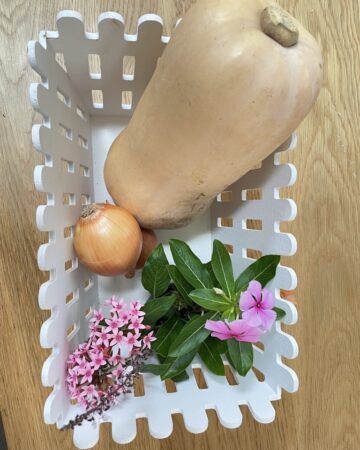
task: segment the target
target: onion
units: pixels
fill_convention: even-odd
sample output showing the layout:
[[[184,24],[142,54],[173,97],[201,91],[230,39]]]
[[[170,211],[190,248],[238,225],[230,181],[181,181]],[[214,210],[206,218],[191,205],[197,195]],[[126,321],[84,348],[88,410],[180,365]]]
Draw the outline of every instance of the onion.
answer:
[[[143,267],[147,259],[150,255],[156,246],[158,242],[157,238],[153,230],[145,229],[141,228],[143,243],[141,253],[136,265],[136,269],[139,269]],[[130,270],[126,275],[127,278],[132,278],[135,274],[135,270]]]
[[[75,251],[81,263],[95,273],[106,276],[110,276],[124,274],[135,267],[138,260],[142,247],[142,234],[139,226],[135,218],[126,210],[120,207],[109,204],[100,203],[98,204],[92,204],[85,207],[75,227],[74,242]]]

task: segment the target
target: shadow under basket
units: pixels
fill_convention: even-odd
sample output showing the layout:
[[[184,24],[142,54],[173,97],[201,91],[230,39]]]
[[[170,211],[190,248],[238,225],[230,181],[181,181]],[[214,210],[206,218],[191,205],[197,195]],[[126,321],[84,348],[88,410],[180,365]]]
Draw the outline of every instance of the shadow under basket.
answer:
[[[38,253],[39,269],[49,272],[49,279],[39,289],[39,306],[52,312],[50,318],[43,323],[40,335],[42,347],[53,349],[43,365],[42,384],[54,388],[44,404],[44,422],[61,427],[82,410],[71,403],[65,385],[65,362],[69,353],[88,337],[88,321],[92,310],[111,295],[118,295],[129,301],[136,299],[145,301],[147,293],[141,287],[141,272],[130,280],[123,277],[108,278],[94,275],[79,263],[73,249],[73,229],[85,203],[111,201],[103,180],[103,165],[111,142],[126,126],[132,113],[155,69],[157,60],[170,38],[162,35],[163,29],[161,17],[150,14],[140,17],[136,35],[124,34],[124,18],[116,13],[104,13],[98,19],[98,33],[85,33],[82,16],[72,10],[58,13],[57,31],[40,33],[39,41],[28,42],[29,63],[41,77],[41,82],[30,85],[31,106],[43,116],[43,123],[33,125],[32,136],[34,148],[44,156],[44,164],[36,167],[34,175],[36,190],[47,194],[47,204],[38,206],[36,216],[38,229],[48,233],[48,242],[40,247]],[[281,398],[281,391],[295,392],[299,386],[296,374],[282,362],[281,357],[295,358],[298,351],[296,341],[281,330],[281,323],[277,322],[263,338],[261,346],[254,346],[254,368],[243,378],[234,373],[226,361],[228,377],[217,376],[209,372],[199,359],[195,359],[187,371],[190,378],[171,387],[152,374],[143,374],[143,396],[129,394],[107,412],[102,421],[111,422],[113,439],[118,443],[128,443],[136,437],[136,418],[147,418],[150,434],[157,438],[167,438],[173,431],[172,413],[182,413],[186,430],[195,433],[206,431],[208,424],[207,409],[214,409],[222,425],[229,428],[238,428],[243,420],[239,405],[247,405],[256,421],[267,423],[275,419],[275,411],[271,402]],[[158,237],[164,243],[168,259],[172,261],[167,244],[169,237],[185,240],[204,262],[210,259],[213,238],[221,240],[229,249],[236,275],[246,268],[257,254],[294,255],[297,242],[292,235],[280,232],[280,222],[293,220],[296,214],[296,206],[293,200],[280,198],[279,189],[293,184],[296,178],[295,166],[280,163],[280,152],[295,147],[297,138],[293,136],[258,166],[217,197],[209,211],[183,229],[158,231]],[[292,269],[280,265],[269,287],[276,299],[276,305],[287,312],[283,321],[286,325],[296,323],[297,315],[294,304],[280,297],[280,289],[290,290],[296,288],[296,275]],[[98,442],[100,425],[86,422],[74,430],[74,444],[79,448],[90,448]],[[200,389],[194,371],[205,380]]]

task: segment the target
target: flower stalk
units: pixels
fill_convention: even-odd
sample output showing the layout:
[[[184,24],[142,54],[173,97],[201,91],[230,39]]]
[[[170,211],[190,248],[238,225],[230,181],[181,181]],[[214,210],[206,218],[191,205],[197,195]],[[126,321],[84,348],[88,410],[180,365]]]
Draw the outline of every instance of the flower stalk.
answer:
[[[150,353],[151,343],[156,340],[150,326],[143,323],[146,313],[140,309],[142,305],[138,302],[133,302],[128,309],[123,301],[113,297],[105,302],[112,307],[109,320],[105,317],[101,310],[94,310],[89,323],[90,332],[89,339],[68,356],[66,367],[66,384],[71,399],[85,408],[85,412],[77,416],[61,429],[74,428],[85,420],[92,421],[117,402],[120,395],[130,393],[139,374],[139,367],[148,357]]]

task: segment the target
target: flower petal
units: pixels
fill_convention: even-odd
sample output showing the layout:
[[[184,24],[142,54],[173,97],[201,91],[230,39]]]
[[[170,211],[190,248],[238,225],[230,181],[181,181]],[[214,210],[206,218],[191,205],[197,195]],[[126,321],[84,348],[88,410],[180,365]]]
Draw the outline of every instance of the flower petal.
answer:
[[[218,332],[213,332],[212,331],[211,336],[218,338],[220,340],[226,340],[232,338],[233,336],[229,334],[226,334]]]
[[[274,306],[275,301],[272,292],[267,289],[263,289],[262,294],[262,298],[261,307],[264,309],[272,309]]]
[[[256,305],[256,301],[252,295],[249,291],[244,291],[246,292],[241,293],[240,298],[240,307],[241,311],[245,311],[255,306]]]
[[[262,286],[261,285],[257,280],[252,280],[249,284],[248,288],[247,290],[259,301],[261,297]]]
[[[241,319],[240,320],[236,320],[229,322],[228,321],[228,326],[230,329],[232,334],[237,333],[235,334],[239,334],[247,330],[248,326],[245,320]]]
[[[265,310],[259,309],[258,313],[259,319],[260,317],[262,327],[266,330],[270,330],[276,318],[276,314],[275,311],[266,309]]]
[[[205,324],[205,328],[208,330],[213,331],[224,334],[226,334],[230,335],[230,331],[228,325],[223,321],[217,321],[207,320]]]
[[[242,317],[246,322],[249,326],[255,327],[261,325],[261,323],[262,323],[258,313],[259,309],[255,307],[243,312]]]
[[[263,333],[262,332],[259,328],[255,327],[250,327],[248,331],[242,335],[234,336],[235,339],[242,342],[246,342],[255,343],[259,341],[260,337]]]
[[[250,326],[246,320],[242,319],[243,320],[238,320],[230,322],[229,325],[231,329],[232,335],[236,340],[244,342],[257,342],[262,334],[262,330],[256,327]]]

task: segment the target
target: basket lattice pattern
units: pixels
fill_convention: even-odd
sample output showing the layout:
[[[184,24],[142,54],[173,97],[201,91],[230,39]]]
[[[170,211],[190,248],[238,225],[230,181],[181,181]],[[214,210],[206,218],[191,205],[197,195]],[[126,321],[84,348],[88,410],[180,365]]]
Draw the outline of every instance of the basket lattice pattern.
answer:
[[[98,19],[98,33],[85,33],[82,17],[77,12],[63,11],[58,16],[57,31],[40,33],[39,41],[28,43],[29,62],[42,80],[30,86],[31,105],[43,116],[42,124],[33,126],[32,137],[35,149],[43,155],[43,164],[35,168],[34,176],[36,189],[47,194],[47,203],[37,207],[36,218],[38,229],[48,233],[48,242],[40,246],[38,253],[39,269],[49,272],[49,279],[39,289],[39,306],[52,312],[41,328],[41,347],[52,349],[43,365],[42,384],[54,387],[44,406],[44,422],[60,427],[78,412],[78,407],[70,404],[65,385],[64,364],[68,354],[87,337],[87,324],[92,309],[101,301],[103,280],[91,273],[78,262],[72,246],[74,227],[83,205],[92,202],[104,189],[97,163],[99,148],[92,145],[94,139],[95,119],[100,117],[105,125],[108,117],[118,120],[125,126],[150,78],[169,37],[163,36],[162,19],[154,14],[140,17],[136,36],[124,32],[124,20],[118,13],[104,13]],[[233,373],[237,384],[230,384],[227,378],[213,375],[196,359],[188,370],[189,380],[176,384],[176,392],[168,392],[166,384],[151,374],[143,374],[144,396],[129,395],[117,406],[111,409],[103,420],[112,422],[113,439],[120,444],[130,442],[136,435],[136,418],[147,417],[150,434],[158,438],[168,437],[172,431],[172,413],[182,413],[187,430],[196,433],[206,430],[208,423],[206,409],[215,409],[221,424],[232,429],[241,425],[242,417],[239,405],[247,405],[256,420],[265,423],[274,420],[275,412],[271,402],[280,399],[282,388],[291,393],[298,389],[296,374],[282,362],[281,357],[292,358],[297,357],[297,344],[291,336],[282,331],[280,323],[276,323],[272,331],[263,337],[262,348],[255,346],[255,366],[264,376],[261,382],[252,370],[244,379]],[[296,239],[291,235],[280,232],[280,222],[294,219],[297,207],[292,200],[280,198],[279,189],[294,183],[297,174],[294,166],[280,163],[280,151],[295,147],[296,140],[295,135],[273,154],[217,198],[205,219],[208,223],[198,244],[202,257],[208,256],[211,239],[217,238],[227,244],[237,273],[252,262],[250,249],[267,254],[293,255],[296,250]],[[277,305],[287,311],[283,323],[294,324],[297,318],[296,309],[292,303],[280,297],[280,289],[296,288],[296,275],[292,269],[280,266],[270,287],[276,298]],[[80,448],[89,448],[98,442],[100,425],[85,424],[74,431],[74,443]],[[200,390],[192,369],[200,369],[208,387]],[[128,292],[133,285],[124,285]],[[191,228],[184,233],[191,236]]]

